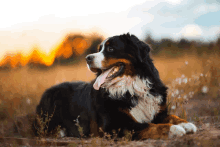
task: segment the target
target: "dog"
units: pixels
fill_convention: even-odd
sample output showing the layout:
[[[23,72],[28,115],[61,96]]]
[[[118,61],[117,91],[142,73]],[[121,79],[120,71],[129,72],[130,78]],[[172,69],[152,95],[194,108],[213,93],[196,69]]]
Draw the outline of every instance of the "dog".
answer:
[[[81,82],[65,82],[47,89],[44,93],[36,109],[36,113],[45,119],[45,114],[53,115],[49,123],[48,131],[51,131],[60,125],[61,129],[65,129],[65,135],[67,136],[80,137],[80,133],[78,130],[78,126],[82,127],[84,136],[88,136],[92,134],[96,136],[103,136],[103,133],[99,131],[100,127],[105,132],[112,134],[113,131],[117,131],[119,137],[123,136],[126,131],[133,131],[132,140],[142,140],[150,138],[155,139],[172,138],[176,136],[182,136],[188,133],[195,133],[197,129],[195,125],[174,115],[168,115],[167,102],[167,88],[160,79],[159,74],[152,61],[149,54],[151,49],[147,44],[140,40],[134,35],[128,33],[117,36],[110,37],[103,41],[99,47],[98,52],[86,56],[87,65],[90,70],[96,74],[97,78],[88,83],[80,81]]]

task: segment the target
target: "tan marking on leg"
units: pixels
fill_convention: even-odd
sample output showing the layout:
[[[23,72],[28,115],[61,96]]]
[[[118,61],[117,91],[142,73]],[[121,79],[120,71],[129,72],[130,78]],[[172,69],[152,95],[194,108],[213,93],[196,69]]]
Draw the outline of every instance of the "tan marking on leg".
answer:
[[[138,139],[142,139],[141,140],[150,138],[153,139],[164,139],[168,138],[168,133],[169,135],[170,127],[173,125],[171,124],[155,124],[149,123],[149,127],[137,133],[139,133],[138,135]]]
[[[173,115],[169,115],[168,117],[164,119],[163,123],[175,124],[175,125],[185,122],[183,123],[187,123],[187,121],[178,117],[179,116]]]
[[[173,125],[181,127],[185,130],[186,133],[196,133],[197,129],[197,128],[194,124],[190,123],[185,120],[178,117],[174,115],[169,115],[168,117],[164,119],[163,123],[175,124]]]

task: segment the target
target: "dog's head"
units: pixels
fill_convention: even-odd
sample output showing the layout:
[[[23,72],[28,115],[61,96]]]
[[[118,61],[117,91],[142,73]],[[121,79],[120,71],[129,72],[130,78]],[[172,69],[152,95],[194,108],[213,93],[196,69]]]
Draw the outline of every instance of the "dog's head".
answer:
[[[94,88],[97,90],[107,81],[115,81],[110,83],[112,84],[116,84],[114,83],[120,81],[120,77],[124,76],[132,78],[134,76],[138,74],[142,77],[141,73],[144,72],[155,72],[156,69],[153,64],[152,61],[149,56],[150,48],[148,45],[141,41],[135,36],[128,33],[128,34],[121,35],[119,36],[115,36],[108,38],[102,42],[97,53],[91,54],[86,57],[87,64],[90,70],[93,72],[97,73],[97,78],[94,84]],[[149,70],[153,70],[154,71],[149,71]]]

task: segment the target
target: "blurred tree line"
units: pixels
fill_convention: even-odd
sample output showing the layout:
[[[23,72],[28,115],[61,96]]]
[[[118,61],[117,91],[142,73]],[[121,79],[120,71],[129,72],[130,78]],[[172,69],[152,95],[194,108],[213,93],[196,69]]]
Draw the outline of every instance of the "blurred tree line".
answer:
[[[54,56],[54,60],[52,62],[50,66],[46,65],[43,56],[36,47],[25,65],[31,68],[37,67],[38,68],[43,68],[52,67],[56,65],[65,65],[74,64],[84,59],[86,55],[96,52],[99,44],[105,39],[102,36],[95,34],[91,36],[86,36],[79,34],[68,34],[65,38],[60,45],[56,48]],[[147,34],[143,41],[151,46],[152,50],[151,52],[154,56],[158,56],[160,57],[164,56],[169,57],[177,57],[185,55],[185,54],[199,56],[206,56],[211,54],[215,54],[220,55],[220,36],[214,41],[208,42],[204,42],[197,40],[189,40],[185,38],[175,41],[169,38],[164,38],[160,40],[156,40],[149,34]],[[21,61],[23,61],[22,56],[19,52],[18,54],[11,56],[6,56],[3,62],[5,63],[0,66],[0,69],[10,69],[15,67],[18,68],[24,66]]]
[[[58,48],[54,64],[70,64],[75,62],[83,58],[88,54],[96,52],[97,50],[98,45],[102,42],[103,38],[97,35],[94,35],[89,38],[85,37],[87,36],[77,35],[68,35],[60,47]],[[84,44],[87,44],[83,47],[80,47],[80,44]],[[60,52],[64,53],[65,54],[58,55],[59,53]],[[70,55],[66,56],[65,55],[66,53]],[[78,42],[76,41],[78,38]],[[81,42],[86,41],[83,43]],[[80,39],[82,40],[79,40]]]
[[[198,56],[200,56],[214,54],[220,55],[220,34],[216,41],[207,42],[203,42],[198,40],[189,40],[185,38],[179,39],[181,40],[175,41],[173,40],[168,38],[164,38],[160,40],[154,40],[150,34],[147,34],[144,40],[143,41],[147,43],[151,46],[152,50],[153,51],[151,51],[154,56],[160,56],[162,55],[170,57],[176,57],[181,56],[185,54],[192,54]]]
[[[82,60],[86,57],[86,55],[97,52],[97,48],[100,43],[105,39],[101,37],[102,36],[94,35],[89,37],[77,34],[78,35],[70,34],[72,35],[67,35],[64,40],[61,44],[57,49],[54,62],[52,66],[61,65],[68,65],[75,64]],[[34,66],[33,66],[33,62],[31,67],[38,67],[44,68],[47,66],[37,63],[35,63]],[[83,43],[88,45],[85,45],[87,46],[81,47],[80,46],[81,43],[86,40],[87,41]],[[79,41],[76,41],[77,40]],[[30,67],[30,64],[29,65]]]

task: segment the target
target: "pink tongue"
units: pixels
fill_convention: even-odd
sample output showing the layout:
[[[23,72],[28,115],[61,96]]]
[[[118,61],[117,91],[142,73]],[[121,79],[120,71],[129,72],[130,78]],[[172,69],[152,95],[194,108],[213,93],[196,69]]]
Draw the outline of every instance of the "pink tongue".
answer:
[[[97,78],[94,84],[93,85],[93,86],[95,90],[99,90],[100,86],[104,83],[106,78],[111,71],[114,67],[112,67],[112,68],[106,71],[97,77]]]

